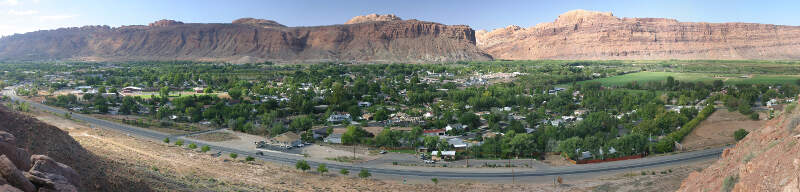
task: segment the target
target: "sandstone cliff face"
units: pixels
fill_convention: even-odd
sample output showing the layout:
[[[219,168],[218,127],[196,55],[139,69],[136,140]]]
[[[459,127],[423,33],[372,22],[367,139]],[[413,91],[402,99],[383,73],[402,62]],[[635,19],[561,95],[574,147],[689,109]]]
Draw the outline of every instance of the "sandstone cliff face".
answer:
[[[511,26],[477,34],[478,47],[498,59],[800,59],[800,27],[749,23],[704,23],[682,22],[673,19],[653,18],[619,18],[610,13],[576,10],[562,14],[553,22],[540,24],[527,28]]]
[[[794,114],[785,114],[767,123],[765,127],[754,131],[749,134],[734,147],[724,151],[719,160],[701,172],[692,173],[683,182],[679,191],[691,192],[696,191],[723,191],[727,190],[747,192],[752,191],[800,191],[800,143],[800,126],[800,110],[794,110]]]
[[[276,23],[268,22],[264,20],[245,19],[237,20],[237,24],[201,24],[183,23],[163,20],[147,26],[128,26],[116,28],[97,26],[40,31],[0,38],[0,60],[96,60],[100,61],[139,60],[168,60],[245,61],[252,62],[272,61],[281,62],[318,62],[322,61],[363,62],[407,62],[411,63],[434,62],[447,62],[467,60],[488,60],[492,58],[475,47],[475,32],[467,26],[457,25],[451,26],[430,22],[411,20],[383,21],[340,25],[309,27],[274,27]]]

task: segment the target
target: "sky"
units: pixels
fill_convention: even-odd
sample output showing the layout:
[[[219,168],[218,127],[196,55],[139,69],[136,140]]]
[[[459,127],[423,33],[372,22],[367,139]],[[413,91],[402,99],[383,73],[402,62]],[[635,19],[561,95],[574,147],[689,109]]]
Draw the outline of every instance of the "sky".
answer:
[[[652,17],[677,19],[681,21],[724,22],[748,22],[787,25],[800,25],[800,1],[796,0],[655,0],[560,0],[550,1],[528,0],[402,0],[386,1],[378,0],[176,0],[0,0],[0,36],[7,36],[12,34],[65,27],[78,27],[88,25],[108,25],[114,27],[125,25],[144,25],[160,19],[169,19],[191,23],[228,23],[238,18],[249,17],[274,20],[288,26],[310,26],[340,24],[354,16],[374,13],[383,14],[394,14],[404,19],[414,19],[437,22],[450,25],[457,24],[468,25],[477,30],[484,29],[488,30],[513,25],[528,27],[545,22],[551,22],[560,14],[570,10],[579,9],[610,12],[619,17]]]

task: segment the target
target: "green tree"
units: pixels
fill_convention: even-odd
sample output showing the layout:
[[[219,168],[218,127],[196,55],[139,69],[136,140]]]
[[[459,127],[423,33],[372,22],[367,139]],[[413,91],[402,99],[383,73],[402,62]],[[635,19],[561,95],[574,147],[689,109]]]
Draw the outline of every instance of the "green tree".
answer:
[[[159,93],[160,97],[164,99],[167,99],[169,96],[169,87],[165,86],[161,88],[160,87]]]
[[[207,152],[210,151],[210,147],[207,145],[203,145],[205,146],[201,147],[201,151],[203,152]]]
[[[188,145],[188,148],[192,149],[196,149],[197,147],[198,146],[194,143],[192,143]]]
[[[175,145],[180,146],[184,145],[183,144],[183,140],[177,140],[175,143]]]
[[[230,153],[229,156],[230,158],[235,159],[238,157],[238,154],[234,153]]]
[[[345,144],[355,144],[360,143],[362,138],[367,136],[369,134],[365,130],[358,126],[353,125],[349,125],[351,126],[348,126],[346,131],[342,136],[342,142]]]
[[[361,169],[361,170],[358,175],[361,178],[367,178],[371,176],[371,173],[366,169]]]
[[[303,115],[292,120],[290,124],[289,125],[289,129],[295,132],[307,131],[308,130],[313,126],[313,119],[306,115]]]
[[[346,169],[342,169],[338,172],[343,175],[348,175],[349,173],[350,172]]]
[[[169,143],[170,141],[170,139],[168,138],[164,138],[163,142],[165,143]]]
[[[431,178],[431,181],[436,185],[438,185],[439,180],[437,179],[439,178]]]
[[[295,165],[296,169],[302,170],[304,173],[305,171],[310,169],[310,167],[307,161],[303,160],[301,160],[295,163],[297,164]]]
[[[242,89],[238,88],[232,88],[228,90],[228,94],[232,99],[237,100],[241,99],[241,97],[243,93]]]
[[[734,132],[734,137],[736,141],[739,141],[746,137],[749,133],[747,130],[744,129],[740,129]]]
[[[318,164],[317,171],[318,172],[322,175],[323,175],[328,172],[328,169],[326,164],[320,164],[319,166]]]

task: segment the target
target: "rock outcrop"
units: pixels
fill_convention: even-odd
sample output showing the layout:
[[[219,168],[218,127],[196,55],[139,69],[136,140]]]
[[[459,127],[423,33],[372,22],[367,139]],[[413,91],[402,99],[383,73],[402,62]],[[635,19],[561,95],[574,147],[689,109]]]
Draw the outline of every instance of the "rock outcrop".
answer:
[[[476,35],[478,47],[498,59],[520,60],[525,59],[593,59],[749,59],[800,59],[800,27],[750,23],[714,23],[680,22],[674,19],[654,18],[618,18],[611,13],[580,10],[574,10],[561,15],[553,22],[540,24],[527,28],[511,26],[486,32],[480,32]]]
[[[375,22],[369,22],[341,25],[306,27],[285,27],[273,21],[244,18],[228,24],[201,24],[162,20],[146,26],[126,26],[115,28],[104,26],[92,26],[39,31],[0,38],[0,60],[29,61],[52,60],[112,61],[143,60],[189,60],[208,61],[289,62],[293,63],[306,62],[349,62],[382,63],[401,62],[414,63],[447,62],[471,60],[488,60],[492,58],[475,47],[475,33],[470,27],[462,25],[445,25],[437,23],[412,20],[392,20],[393,16],[378,16],[379,20],[370,17],[366,19]]]
[[[25,192],[46,191],[55,191],[76,192],[81,183],[79,175],[69,166],[55,161],[49,157],[42,155],[26,155],[29,153],[18,153],[24,149],[16,148],[17,150],[2,151],[0,155],[0,176],[2,176],[2,180],[0,180],[0,184],[4,185],[7,184],[11,186],[4,186],[6,191],[14,191],[14,189]],[[0,134],[4,140],[0,142],[4,146],[9,146],[13,147],[17,144],[12,142],[16,140],[10,133],[0,130]],[[35,162],[32,164],[20,166],[17,158],[31,159],[23,162]]]
[[[370,14],[368,15],[356,16],[347,21],[345,24],[353,24],[370,22],[391,21],[397,21],[402,20],[401,18],[393,14],[380,15],[378,14]]]
[[[764,127],[753,131],[742,140],[737,143],[735,147],[727,149],[723,152],[719,160],[700,172],[691,173],[683,182],[679,191],[740,191],[744,192],[755,191],[800,191],[800,143],[800,110],[795,110],[790,114],[783,114],[767,123]]]

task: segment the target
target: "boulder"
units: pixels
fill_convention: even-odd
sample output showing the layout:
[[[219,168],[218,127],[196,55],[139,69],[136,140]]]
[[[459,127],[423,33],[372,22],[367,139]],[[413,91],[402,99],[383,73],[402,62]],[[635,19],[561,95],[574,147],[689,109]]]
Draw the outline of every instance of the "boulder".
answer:
[[[32,184],[14,164],[11,160],[10,160],[3,154],[0,158],[0,175],[11,185],[26,192],[31,192],[36,191],[36,187]]]
[[[27,178],[38,187],[39,187],[39,191],[50,191],[71,192],[77,192],[77,188],[72,184],[68,180],[68,179],[63,176],[51,173],[47,173],[36,171],[32,171],[24,174]]]
[[[74,186],[80,186],[80,178],[77,172],[67,165],[54,161],[53,159],[47,156],[43,155],[32,155],[31,158],[31,162],[34,162],[32,167],[29,172],[34,173],[38,172],[61,176],[67,181]],[[53,179],[49,177],[45,177],[45,178]]]
[[[23,191],[19,189],[7,184],[2,184],[4,185],[0,185],[0,191],[7,192],[23,192]]]
[[[30,169],[31,164],[30,159],[30,154],[26,151],[22,149],[16,147],[15,144],[7,142],[0,142],[0,154],[6,155],[7,158],[12,162],[13,162],[16,167],[22,170],[26,170]]]
[[[9,143],[13,145],[16,145],[16,139],[13,134],[11,134],[5,131],[0,131],[0,142],[5,142]]]

